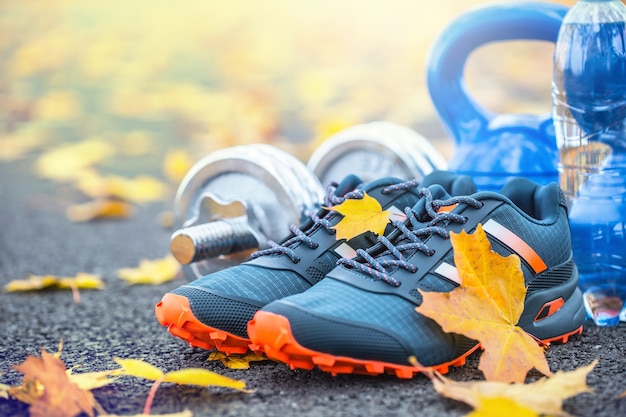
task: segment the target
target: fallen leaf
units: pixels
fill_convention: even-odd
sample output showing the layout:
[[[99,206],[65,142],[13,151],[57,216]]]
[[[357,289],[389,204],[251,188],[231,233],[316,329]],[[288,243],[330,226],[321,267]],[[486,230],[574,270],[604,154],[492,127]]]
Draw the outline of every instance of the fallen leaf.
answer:
[[[158,201],[164,200],[167,195],[168,189],[167,185],[161,181],[153,177],[146,175],[140,175],[131,179],[114,176],[110,178],[110,190],[111,196],[133,202],[140,203]]]
[[[40,290],[48,288],[55,286],[58,282],[58,278],[50,275],[42,276],[30,275],[27,279],[13,280],[8,283],[4,285],[4,291],[7,292],[33,291]]]
[[[184,150],[168,150],[165,156],[163,164],[163,172],[169,180],[175,183],[180,183],[191,168],[194,162],[189,153]]]
[[[13,368],[22,373],[26,382],[40,384],[43,388],[43,392],[32,402],[29,410],[31,417],[74,417],[84,412],[91,417],[94,417],[94,410],[97,406],[91,393],[81,389],[68,378],[65,365],[60,359],[43,350],[41,358],[30,356],[21,364]]]
[[[34,113],[37,118],[43,120],[66,121],[75,119],[81,112],[81,106],[80,99],[77,94],[72,91],[51,91],[45,95],[35,103]]]
[[[58,280],[58,287],[64,289],[78,288],[85,289],[102,289],[106,286],[102,280],[100,275],[84,273],[77,273],[75,277],[60,277]]]
[[[346,239],[350,239],[368,231],[382,235],[391,216],[391,212],[387,210],[383,211],[379,202],[365,192],[363,199],[347,199],[340,204],[327,209],[338,212],[344,216],[333,228],[337,231],[336,236],[337,240]]]
[[[435,372],[428,374],[432,381],[436,391],[442,395],[465,403],[479,410],[485,404],[480,404],[486,400],[494,401],[487,404],[487,410],[509,401],[514,403],[519,407],[524,407],[535,413],[530,415],[569,416],[562,408],[562,403],[566,399],[582,393],[592,392],[586,383],[587,376],[597,364],[597,360],[590,364],[576,369],[570,372],[557,371],[552,377],[544,377],[530,384],[516,383],[512,384],[493,381],[467,381],[459,382],[451,380]],[[492,414],[471,414],[477,416],[489,416]],[[510,415],[507,408],[501,415]]]
[[[514,255],[503,257],[491,250],[491,246],[480,224],[472,235],[464,231],[459,234],[451,233],[455,264],[461,280],[461,285],[449,293],[426,292],[419,290],[423,297],[423,303],[415,310],[435,320],[447,332],[458,333],[479,341],[484,349],[479,366],[488,381],[523,382],[529,370],[534,368],[546,375],[551,374],[543,349],[534,338],[517,325],[523,310],[526,291],[519,258]]]
[[[245,389],[246,383],[243,381],[235,380],[202,368],[187,368],[181,370],[168,372],[165,376],[164,381],[174,383],[181,385],[194,385],[206,387],[209,386],[216,386],[230,388],[245,392],[251,392]]]
[[[12,280],[4,286],[4,291],[9,292],[32,291],[41,290],[50,288],[61,289],[73,289],[77,288],[88,289],[101,289],[105,286],[99,275],[83,273],[79,273],[74,277],[59,277],[51,275],[40,276],[34,275],[30,275],[27,279],[19,280]]]
[[[119,370],[110,370],[93,372],[75,373],[70,369],[67,371],[69,379],[81,389],[88,391],[106,386],[116,381],[119,374]]]
[[[109,218],[117,218],[117,219],[130,217],[132,213],[132,207],[129,203],[120,200],[104,199],[99,199],[84,203],[72,205],[67,208],[66,213],[67,218],[74,222],[83,222],[100,219]]]
[[[43,394],[44,387],[36,381],[28,380],[24,380],[20,386],[14,387],[9,387],[8,392],[9,396],[16,399],[21,402],[28,404],[32,404],[37,401],[39,397]]]
[[[179,262],[170,254],[161,259],[151,260],[142,259],[137,268],[122,268],[117,271],[118,277],[124,280],[129,284],[149,284],[158,285],[175,279],[180,271],[181,266]]]
[[[111,201],[121,200],[138,203],[143,203],[163,200],[166,196],[169,188],[161,181],[153,177],[145,175],[141,175],[134,178],[126,178],[112,175],[104,177],[94,171],[90,171],[76,180],[76,187],[89,197],[96,199],[115,199]]]
[[[135,156],[147,155],[154,151],[155,147],[155,138],[151,132],[147,131],[135,130],[137,131],[132,131],[124,135],[121,142],[118,147],[123,154]]]
[[[2,384],[0,384],[0,398],[9,399],[9,390],[12,388],[8,385]]]
[[[115,150],[112,146],[103,140],[92,138],[77,143],[64,145],[55,148],[41,155],[36,162],[36,170],[38,175],[44,178],[60,181],[66,181],[78,179],[95,164],[100,162],[114,154]]]
[[[29,129],[23,129],[15,133],[2,135],[0,137],[0,161],[11,161],[21,158],[29,152],[45,144],[48,140],[48,136],[40,130],[33,128]]]
[[[478,407],[465,417],[501,417],[505,415],[508,417],[541,417],[531,409],[512,400],[504,398],[483,398],[479,398]]]
[[[158,368],[142,360],[134,359],[124,359],[117,358],[113,359],[122,367],[122,374],[146,379],[156,381],[169,382],[182,385],[215,386],[230,388],[241,391],[248,392],[245,388],[246,382],[232,379],[202,368],[187,368],[180,370],[165,373]]]
[[[117,358],[113,359],[122,367],[123,374],[142,378],[150,380],[158,380],[163,378],[165,374],[158,368],[142,360],[132,359],[126,359]]]
[[[264,356],[249,352],[243,355],[226,355],[223,353],[218,351],[214,351],[209,354],[208,361],[221,361],[223,365],[231,369],[249,369],[250,365],[250,362],[257,361],[261,361],[268,360],[268,358]]]

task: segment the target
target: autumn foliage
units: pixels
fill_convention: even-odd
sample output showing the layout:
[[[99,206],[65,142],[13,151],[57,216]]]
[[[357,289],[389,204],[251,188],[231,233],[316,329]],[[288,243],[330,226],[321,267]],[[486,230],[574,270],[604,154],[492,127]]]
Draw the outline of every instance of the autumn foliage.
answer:
[[[534,368],[546,375],[551,374],[543,349],[534,338],[517,325],[524,308],[526,290],[519,258],[515,255],[504,257],[492,251],[491,246],[480,224],[472,235],[464,231],[459,234],[451,234],[455,262],[461,281],[461,285],[450,293],[422,292],[423,302],[416,310],[438,322],[445,331],[459,333],[476,340],[480,342],[484,350],[479,366],[487,379],[508,382],[523,382],[529,370]]]
[[[343,215],[343,217],[333,228],[336,232],[336,238],[348,240],[361,234],[370,231],[378,235],[383,235],[386,226],[390,220],[391,212],[388,210],[383,210],[379,202],[365,192],[363,199],[347,199],[340,204],[332,207],[333,210]]]

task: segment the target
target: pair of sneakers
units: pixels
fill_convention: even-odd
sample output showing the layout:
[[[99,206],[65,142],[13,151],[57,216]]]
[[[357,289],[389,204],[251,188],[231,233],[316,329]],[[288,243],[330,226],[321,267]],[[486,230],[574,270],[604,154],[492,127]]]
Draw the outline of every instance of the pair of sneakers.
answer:
[[[256,253],[246,262],[203,277],[167,293],[155,307],[157,319],[174,335],[197,347],[219,350],[229,354],[244,353],[250,349],[296,368],[312,369],[316,366],[331,373],[394,374],[401,378],[410,378],[418,371],[408,361],[412,355],[423,365],[445,373],[450,365],[463,365],[466,357],[478,348],[478,343],[461,335],[445,333],[437,323],[414,310],[422,301],[418,290],[448,292],[458,286],[449,232],[472,231],[481,223],[494,250],[504,256],[514,253],[520,256],[527,292],[523,313],[518,324],[537,339],[546,342],[567,341],[570,335],[581,332],[585,314],[572,255],[566,204],[562,193],[556,184],[542,186],[522,178],[512,180],[499,192],[477,192],[471,178],[443,171],[435,171],[420,182],[387,178],[364,184],[354,175],[329,188],[323,207],[299,228],[292,226],[290,235],[279,243],[270,243],[270,248]],[[382,237],[368,232],[346,241],[337,239],[333,228],[343,217],[332,207],[349,199],[361,199],[365,193],[379,201],[383,209],[396,213],[396,220],[388,224]]]

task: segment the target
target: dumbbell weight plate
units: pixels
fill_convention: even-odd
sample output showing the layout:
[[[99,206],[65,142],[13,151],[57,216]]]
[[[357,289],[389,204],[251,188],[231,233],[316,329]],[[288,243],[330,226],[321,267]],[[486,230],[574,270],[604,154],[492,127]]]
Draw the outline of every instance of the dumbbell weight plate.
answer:
[[[371,181],[380,177],[392,176],[407,180],[412,179],[420,180],[435,169],[446,169],[447,165],[445,159],[432,145],[426,138],[409,128],[389,122],[380,121],[358,125],[341,131],[325,140],[311,156],[307,166],[325,186],[331,181],[339,181],[348,174],[354,174],[360,177],[365,181]]]
[[[318,208],[324,197],[324,190],[320,183],[307,169],[305,165],[294,157],[270,145],[260,144],[252,144],[222,149],[212,153],[195,164],[187,174],[179,187],[175,200],[174,231],[231,217],[240,217],[244,210],[252,230],[256,231],[257,249],[265,248],[267,240],[281,239],[289,233],[289,224],[299,225],[308,214]],[[211,265],[212,261],[203,260],[184,265],[185,273],[190,278],[203,276],[215,269],[215,265]],[[246,255],[250,251],[239,254],[235,253],[223,255]]]

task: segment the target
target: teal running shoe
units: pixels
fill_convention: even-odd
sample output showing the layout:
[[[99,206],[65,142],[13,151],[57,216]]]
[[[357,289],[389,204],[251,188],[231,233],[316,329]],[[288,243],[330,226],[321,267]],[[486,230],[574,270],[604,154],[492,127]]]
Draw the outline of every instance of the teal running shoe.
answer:
[[[339,259],[355,256],[357,250],[372,246],[377,240],[377,236],[369,231],[349,240],[337,239],[333,227],[344,217],[331,208],[349,199],[362,199],[365,193],[378,201],[384,209],[403,217],[405,208],[413,206],[420,198],[418,181],[403,181],[396,178],[383,178],[364,185],[356,176],[348,176],[339,184],[332,185],[329,189],[322,208],[300,227],[291,226],[291,234],[279,243],[270,242],[270,248],[254,253],[247,262],[207,275],[165,294],[155,308],[156,318],[173,335],[187,341],[190,345],[206,349],[215,349],[228,353],[244,353],[248,351],[250,342],[247,330],[247,324],[258,310],[276,300],[303,292],[316,285],[334,268]],[[474,185],[470,178],[438,170],[422,180],[422,185],[440,183],[452,193],[465,193],[474,191]],[[390,230],[394,227],[389,224],[386,230]]]
[[[421,365],[446,373],[449,366],[464,365],[466,357],[479,347],[479,343],[459,334],[446,333],[434,320],[415,312],[422,300],[419,290],[449,292],[459,285],[449,233],[471,232],[481,223],[494,251],[504,256],[519,255],[527,290],[523,314],[517,324],[540,341],[567,341],[571,335],[581,333],[585,315],[582,295],[577,286],[577,270],[572,260],[572,251],[565,199],[557,184],[541,186],[521,177],[510,181],[499,193],[486,191],[462,196],[451,196],[442,186],[432,185],[419,191],[421,198],[412,209],[408,209],[406,221],[394,223],[395,231],[378,238],[377,244],[367,250],[357,250],[358,257],[342,259],[320,284],[302,293],[272,302],[256,313],[247,330],[252,342],[270,358],[283,362],[294,368],[312,369],[316,366],[333,374],[354,373],[371,375],[389,373],[401,378],[411,378],[419,371],[408,362],[413,355]]]

